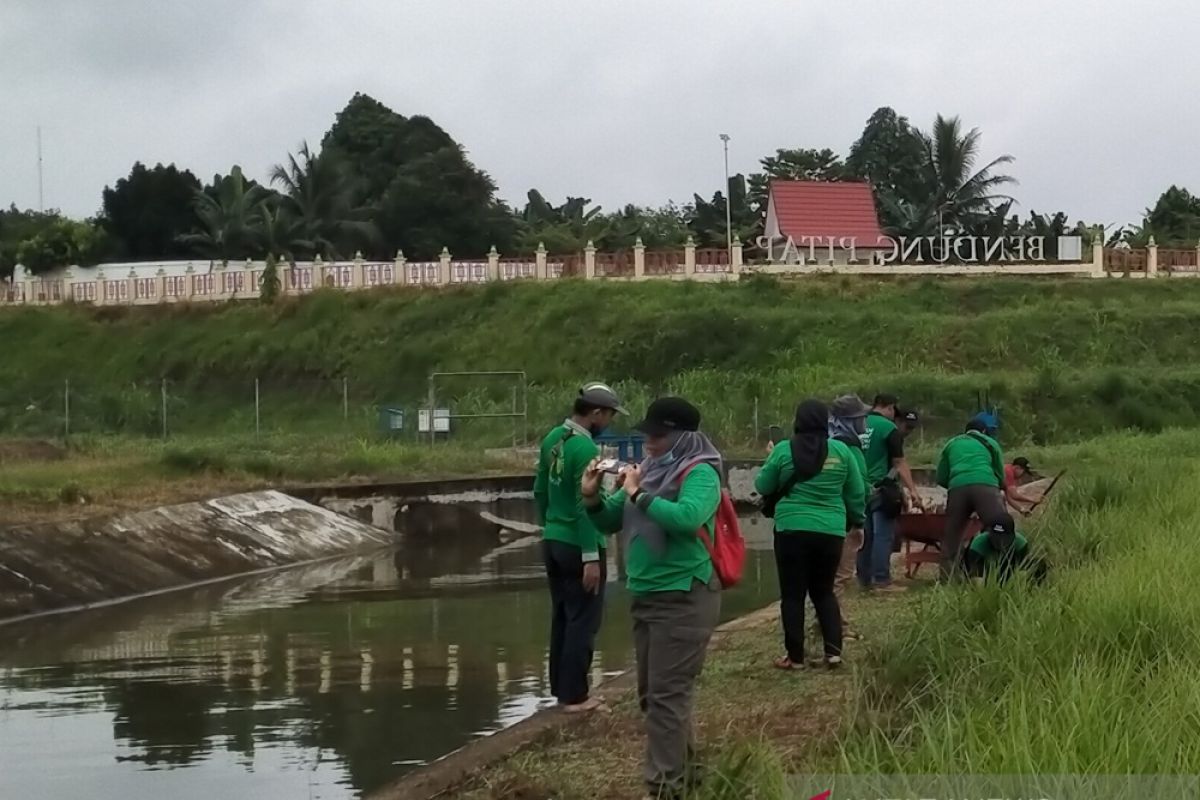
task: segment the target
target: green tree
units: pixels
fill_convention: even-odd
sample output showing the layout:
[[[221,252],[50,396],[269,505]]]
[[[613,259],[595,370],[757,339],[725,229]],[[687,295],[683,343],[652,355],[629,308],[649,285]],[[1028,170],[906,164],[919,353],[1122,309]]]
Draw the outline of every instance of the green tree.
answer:
[[[550,253],[565,254],[581,252],[590,240],[599,248],[606,247],[615,220],[603,213],[601,207],[593,205],[591,199],[579,197],[568,197],[563,204],[554,207],[537,189],[531,189],[527,194],[527,202],[520,216],[521,229],[516,242],[517,248],[522,252],[531,252],[542,242]]]
[[[1158,245],[1173,248],[1194,248],[1200,240],[1200,198],[1194,196],[1186,189],[1172,185],[1158,199],[1153,207],[1146,210],[1142,225],[1132,230],[1126,239],[1133,245],[1145,246],[1151,235]]]
[[[7,210],[0,208],[0,277],[8,277],[12,275],[14,266],[18,263],[17,252],[22,243],[34,237],[63,219],[58,211],[39,212],[32,210],[20,210],[13,204]]]
[[[920,134],[924,155],[924,163],[917,182],[900,193],[899,201],[909,203],[919,211],[914,217],[922,222],[922,230],[903,232],[908,235],[927,235],[931,224],[943,230],[967,230],[981,219],[987,218],[997,204],[1013,199],[997,191],[1004,186],[1016,182],[1012,177],[995,172],[999,167],[1014,162],[1011,155],[1002,155],[976,170],[979,158],[981,134],[977,127],[963,134],[960,118],[938,115],[930,132]]]
[[[194,224],[193,198],[202,185],[189,170],[179,170],[174,164],[164,167],[161,163],[150,169],[137,161],[127,177],[119,179],[113,187],[104,187],[101,223],[115,241],[118,252],[126,258],[154,260],[185,257],[191,253],[179,237],[191,231]]]
[[[749,180],[749,202],[753,211],[765,219],[769,183],[771,179],[814,181],[837,181],[846,179],[849,175],[846,166],[835,152],[827,149],[778,149],[775,155],[765,157],[760,160],[762,171],[751,176]]]
[[[356,249],[368,249],[380,239],[378,229],[369,219],[370,210],[355,204],[356,191],[350,169],[336,154],[328,151],[315,155],[304,142],[296,155],[289,154],[287,163],[275,166],[271,174],[271,182],[282,187],[284,193],[277,216],[269,221],[274,235],[292,239],[292,247],[330,257],[350,256]]]
[[[692,213],[688,223],[696,242],[701,246],[724,247],[727,242],[726,207],[726,194],[718,191],[709,202],[695,194]],[[750,204],[747,191],[747,183],[744,175],[738,174],[730,178],[728,188],[729,205],[733,236],[744,242],[753,242],[761,231],[763,222],[762,214]]]
[[[268,253],[261,278],[260,293],[260,300],[265,304],[273,304],[279,298],[281,287],[281,282],[276,260],[274,255]]]
[[[400,248],[413,258],[432,258],[445,246],[462,253],[481,254],[494,245],[502,251],[511,249],[519,225],[511,210],[495,197],[496,186],[488,175],[471,164],[462,146],[431,120],[423,116],[403,117],[367,95],[355,94],[322,141],[323,152],[336,152],[362,187],[362,202],[372,209],[381,233],[380,247],[390,255]]]
[[[913,212],[904,210],[897,202],[906,198],[909,190],[919,186],[926,162],[926,151],[920,133],[911,126],[907,118],[899,115],[890,107],[882,107],[874,112],[867,122],[861,135],[851,148],[845,165],[848,176],[868,181],[872,184],[881,221],[886,230],[904,230],[915,222],[910,217]]]
[[[22,264],[30,273],[39,274],[69,266],[92,266],[108,256],[112,248],[112,243],[106,231],[91,221],[78,221],[59,217],[19,244],[16,251],[16,262]]]
[[[252,257],[261,238],[262,210],[270,195],[263,187],[245,178],[240,167],[235,165],[228,176],[214,176],[211,186],[196,191],[193,196],[193,206],[199,229],[195,232],[181,235],[179,240],[193,247],[206,257],[226,263],[231,260]]]

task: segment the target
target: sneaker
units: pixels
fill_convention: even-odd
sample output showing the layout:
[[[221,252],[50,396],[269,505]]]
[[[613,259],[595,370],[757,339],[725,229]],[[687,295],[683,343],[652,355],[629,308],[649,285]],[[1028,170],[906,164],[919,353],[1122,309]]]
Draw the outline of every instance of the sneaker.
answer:
[[[806,666],[803,661],[796,662],[792,660],[789,657],[785,656],[774,660],[773,665],[776,669],[785,670],[804,670]]]
[[[841,656],[827,656],[824,660],[825,667],[830,670],[836,670],[841,668],[844,663]]]
[[[880,594],[892,594],[906,591],[906,587],[898,585],[894,583],[888,583],[884,584],[876,584],[873,591]]]

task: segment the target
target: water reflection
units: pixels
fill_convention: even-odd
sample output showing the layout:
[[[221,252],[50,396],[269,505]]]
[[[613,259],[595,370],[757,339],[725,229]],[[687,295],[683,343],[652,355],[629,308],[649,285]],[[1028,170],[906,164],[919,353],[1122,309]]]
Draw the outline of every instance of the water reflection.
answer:
[[[174,800],[220,796],[347,798],[378,787],[406,771],[527,716],[548,697],[545,631],[549,612],[536,542],[520,531],[523,510],[504,509],[513,525],[482,519],[478,509],[408,509],[404,543],[394,551],[309,566],[248,580],[65,617],[0,628],[0,797],[169,796]],[[627,600],[614,585],[597,653],[596,677],[619,671],[629,662]],[[769,552],[753,551],[747,584],[729,595],[725,613],[733,615],[768,602],[775,592]],[[769,542],[761,528],[751,529],[755,541]]]

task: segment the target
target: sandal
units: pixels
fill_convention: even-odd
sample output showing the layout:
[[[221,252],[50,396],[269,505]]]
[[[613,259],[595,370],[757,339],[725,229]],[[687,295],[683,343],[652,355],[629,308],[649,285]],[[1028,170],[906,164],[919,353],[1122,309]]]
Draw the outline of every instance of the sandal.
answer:
[[[806,668],[803,662],[794,662],[789,657],[785,656],[775,660],[773,663],[774,667],[781,670],[802,670]]]

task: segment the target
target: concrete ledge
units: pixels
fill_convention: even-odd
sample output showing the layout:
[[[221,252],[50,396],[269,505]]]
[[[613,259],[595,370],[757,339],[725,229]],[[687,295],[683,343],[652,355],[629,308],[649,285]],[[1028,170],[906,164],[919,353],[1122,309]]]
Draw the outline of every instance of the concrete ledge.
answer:
[[[393,538],[386,532],[275,491],[264,491],[128,514],[66,523],[19,526],[0,530],[0,619],[61,612],[202,583],[389,545]]]
[[[543,741],[552,734],[582,722],[584,718],[567,715],[555,709],[547,709],[535,713],[531,717],[492,735],[475,741],[427,766],[418,769],[391,785],[367,796],[367,800],[428,800],[453,796],[453,792],[485,768],[518,751]],[[718,646],[729,633],[774,622],[778,616],[778,603],[723,624],[716,629],[710,648]],[[636,674],[632,668],[596,687],[594,694],[610,704],[623,699],[636,689]]]

